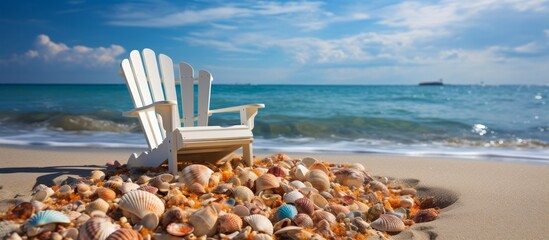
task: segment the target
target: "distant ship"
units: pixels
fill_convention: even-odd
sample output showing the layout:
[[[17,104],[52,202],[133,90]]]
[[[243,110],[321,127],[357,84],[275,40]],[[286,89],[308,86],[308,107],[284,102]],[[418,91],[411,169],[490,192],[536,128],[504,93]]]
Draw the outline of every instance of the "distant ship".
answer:
[[[441,78],[439,81],[427,82],[423,82],[419,83],[419,86],[440,86],[444,85],[443,82],[443,81]]]

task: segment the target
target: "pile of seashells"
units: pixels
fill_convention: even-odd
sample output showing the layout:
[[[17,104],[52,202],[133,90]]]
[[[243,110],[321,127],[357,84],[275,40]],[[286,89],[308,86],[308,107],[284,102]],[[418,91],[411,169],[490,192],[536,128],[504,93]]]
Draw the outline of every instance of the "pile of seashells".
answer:
[[[433,221],[439,213],[438,209],[428,207],[433,198],[417,199],[415,189],[392,182],[385,178],[372,178],[361,164],[330,164],[311,158],[293,159],[284,154],[276,154],[262,160],[255,161],[252,167],[244,167],[238,157],[218,165],[193,164],[185,166],[178,176],[169,175],[164,168],[148,168],[128,169],[124,166],[110,167],[106,171],[94,170],[88,178],[68,178],[61,186],[48,187],[40,184],[33,191],[32,200],[16,202],[0,215],[0,239],[208,239],[344,239],[385,239],[417,222]]]

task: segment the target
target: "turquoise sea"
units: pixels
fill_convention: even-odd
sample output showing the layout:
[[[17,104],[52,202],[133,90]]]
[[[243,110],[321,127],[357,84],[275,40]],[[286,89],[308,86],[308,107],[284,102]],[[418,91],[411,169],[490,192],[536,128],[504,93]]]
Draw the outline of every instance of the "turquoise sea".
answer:
[[[255,137],[255,149],[260,150],[294,152],[352,152],[411,155],[418,156],[449,156],[473,158],[491,158],[530,161],[549,162],[549,86],[525,86],[519,85],[505,86],[455,85],[422,87],[418,86],[315,86],[281,85],[212,85],[211,109],[254,103],[265,103],[267,108],[261,110],[256,118]],[[55,147],[132,148],[145,148],[146,143],[137,120],[123,117],[121,113],[133,108],[126,86],[121,85],[0,85],[0,145],[27,145]],[[224,125],[237,124],[240,116],[236,113],[211,116],[210,125]]]

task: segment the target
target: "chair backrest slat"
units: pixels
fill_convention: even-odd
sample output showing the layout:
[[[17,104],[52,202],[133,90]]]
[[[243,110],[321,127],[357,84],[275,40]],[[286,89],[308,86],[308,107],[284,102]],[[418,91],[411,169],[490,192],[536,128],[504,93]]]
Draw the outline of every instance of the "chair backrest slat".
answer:
[[[183,104],[182,105],[183,111],[184,127],[194,127],[194,71],[191,65],[186,63],[179,63],[180,70],[181,94]]]
[[[148,83],[142,63],[141,57],[138,51],[136,49],[130,53],[130,64],[135,82],[139,91],[140,98],[143,106],[151,104],[152,100]],[[140,119],[142,123],[143,129],[150,129],[150,131],[145,131],[146,137],[152,141],[148,142],[151,149],[157,147],[161,143],[163,139],[159,123],[155,113],[153,108],[153,110],[145,112],[145,114],[140,114],[140,118],[146,118],[147,120]],[[129,74],[125,72],[126,77]]]
[[[177,101],[177,97],[174,78],[174,72],[173,63],[172,59],[167,56],[163,54],[159,54],[159,62],[161,74],[161,78],[164,86],[165,96],[167,100],[176,101]]]
[[[198,84],[199,82],[198,97],[198,126],[208,126],[208,118],[209,118],[208,114],[210,106],[210,102],[211,86],[212,77],[210,73],[201,69],[199,72],[199,77]]]
[[[155,54],[151,49],[145,48],[142,53],[144,66],[145,66],[147,77],[154,101],[161,101],[165,100],[164,96],[160,77],[159,72],[158,65]]]

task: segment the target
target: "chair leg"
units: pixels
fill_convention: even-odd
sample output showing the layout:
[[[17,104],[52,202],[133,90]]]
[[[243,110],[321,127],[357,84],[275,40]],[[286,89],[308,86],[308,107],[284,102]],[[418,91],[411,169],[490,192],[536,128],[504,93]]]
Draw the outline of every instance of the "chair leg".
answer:
[[[243,156],[244,164],[247,166],[252,166],[253,160],[252,144],[250,143],[251,144],[243,145]]]
[[[178,163],[177,152],[175,144],[171,140],[168,142],[170,145],[168,156],[168,163],[169,171],[172,175],[177,176],[178,173],[176,172],[178,171],[177,164]]]

